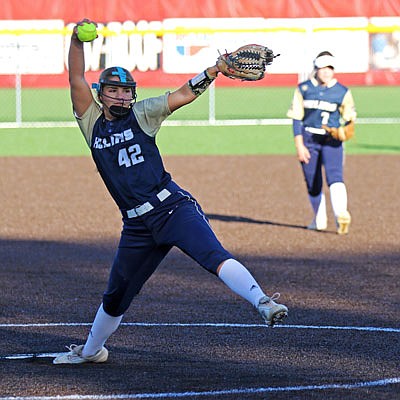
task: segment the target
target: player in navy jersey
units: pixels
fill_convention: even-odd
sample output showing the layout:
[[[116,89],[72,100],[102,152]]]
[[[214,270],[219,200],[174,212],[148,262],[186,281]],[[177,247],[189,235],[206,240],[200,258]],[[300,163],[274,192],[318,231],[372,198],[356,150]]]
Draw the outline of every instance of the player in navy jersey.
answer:
[[[223,281],[231,290],[251,303],[264,319],[268,325],[272,326],[287,316],[288,310],[286,306],[275,302],[279,295],[267,296],[246,267],[239,262],[221,245],[196,199],[174,181],[164,167],[155,139],[163,121],[175,110],[193,101],[208,88],[219,72],[215,64],[190,80],[178,89],[153,98],[136,101],[136,83],[129,71],[121,67],[111,67],[103,71],[96,86],[97,94],[95,99],[84,75],[85,67],[83,45],[77,38],[76,26],[72,35],[68,60],[71,97],[76,119],[89,147],[98,170],[107,188],[122,214],[123,227],[119,244],[110,273],[108,285],[86,341],[85,345],[71,345],[68,352],[62,353],[52,361],[56,364],[77,364],[89,362],[106,362],[109,352],[104,346],[105,342],[118,327],[126,310],[140,290],[172,247],[176,246],[207,270]]]
[[[356,117],[355,107],[351,91],[334,79],[335,58],[329,51],[323,51],[315,58],[313,76],[308,80],[300,83],[296,88],[291,106],[287,114],[289,118],[293,118],[293,130],[297,156],[301,164],[307,187],[309,198],[314,214],[313,220],[307,228],[315,230],[325,230],[328,224],[325,198],[323,190],[323,166],[325,173],[326,181],[329,188],[330,197],[338,234],[348,234],[351,218],[348,208],[347,190],[343,178],[343,143],[339,140],[333,138],[322,126],[338,128],[342,124],[353,123]]]

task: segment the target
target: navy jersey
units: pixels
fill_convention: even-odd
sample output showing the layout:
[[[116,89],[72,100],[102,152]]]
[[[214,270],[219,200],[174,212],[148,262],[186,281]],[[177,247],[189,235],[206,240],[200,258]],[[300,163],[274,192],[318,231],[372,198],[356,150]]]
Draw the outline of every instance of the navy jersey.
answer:
[[[121,210],[130,209],[146,202],[167,185],[171,180],[171,176],[165,169],[157,146],[155,137],[163,121],[170,113],[167,103],[167,94],[159,97],[147,99],[134,104],[133,108],[126,117],[121,118],[111,121],[105,119],[100,107],[97,103],[93,102],[82,118],[77,118],[80,127],[90,147],[93,159],[101,176],[111,195]]]
[[[341,124],[341,119],[348,121],[355,119],[355,111],[354,102],[350,90],[335,79],[332,80],[327,86],[319,85],[315,78],[313,78],[299,84],[296,89],[291,106],[287,114],[291,118],[302,121],[305,128],[309,128],[310,133],[325,134],[325,131],[320,126],[325,125],[332,127],[339,127]]]

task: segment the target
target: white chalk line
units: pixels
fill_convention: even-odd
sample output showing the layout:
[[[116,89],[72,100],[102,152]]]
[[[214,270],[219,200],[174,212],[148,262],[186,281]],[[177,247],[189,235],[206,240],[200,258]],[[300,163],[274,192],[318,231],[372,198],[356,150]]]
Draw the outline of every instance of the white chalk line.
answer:
[[[124,322],[119,325],[122,326],[153,327],[193,327],[240,328],[255,328],[266,327],[266,324],[248,324],[226,323],[156,323],[134,322]],[[371,327],[349,326],[344,326],[296,325],[283,324],[281,325],[275,325],[274,329],[305,329],[328,330],[340,330],[377,332],[400,333],[400,328],[382,327]],[[45,327],[90,326],[93,324],[84,322],[84,323],[73,322],[67,323],[58,322],[54,323],[6,323],[0,324],[0,328],[29,327]]]
[[[372,381],[357,382],[350,384],[329,384],[321,385],[299,386],[250,388],[223,390],[196,392],[174,392],[154,393],[132,394],[89,395],[42,396],[10,397],[0,397],[0,400],[85,400],[103,400],[126,399],[157,399],[180,398],[188,398],[208,396],[233,395],[242,394],[253,394],[279,392],[310,391],[336,389],[353,389],[366,388],[396,384],[400,384],[400,376],[394,378],[390,378]]]
[[[195,327],[236,328],[267,328],[264,324],[244,324],[222,323],[156,323],[134,322],[123,322],[120,326],[133,327],[131,326],[142,327]],[[277,325],[273,328],[269,328],[267,329],[298,329],[331,330],[358,331],[393,333],[400,333],[400,328],[370,327],[344,326],[318,326],[296,325]],[[33,323],[17,324],[13,323],[7,324],[0,324],[0,328],[11,328],[20,327],[24,328],[39,327],[64,327],[68,326],[72,327],[91,326],[91,323],[79,323],[75,322],[65,323],[57,322],[59,323]],[[16,360],[23,359],[46,358],[52,358],[56,357],[61,353],[27,353],[21,354],[0,355],[0,360]]]
[[[146,399],[191,398],[196,397],[225,395],[246,394],[319,390],[336,389],[353,389],[378,386],[384,386],[400,383],[400,377],[379,380],[359,382],[351,384],[342,384],[299,386],[254,388],[235,389],[227,390],[196,392],[175,392],[131,394],[91,395],[39,396],[28,396],[0,397],[0,400],[68,400],[72,399],[83,400]],[[209,327],[254,328],[267,327],[263,324],[240,324],[218,323],[154,323],[132,322],[123,322],[121,326],[156,327]],[[296,325],[277,325],[272,329],[311,329],[334,330],[359,331],[394,333],[400,333],[400,328],[368,327],[346,326],[318,326]],[[0,324],[0,328],[19,327],[51,327],[80,326],[91,326],[91,323],[60,323],[37,323],[15,324]],[[0,360],[14,360],[32,358],[54,358],[61,353],[29,353],[27,354],[19,354],[4,356],[0,356]]]

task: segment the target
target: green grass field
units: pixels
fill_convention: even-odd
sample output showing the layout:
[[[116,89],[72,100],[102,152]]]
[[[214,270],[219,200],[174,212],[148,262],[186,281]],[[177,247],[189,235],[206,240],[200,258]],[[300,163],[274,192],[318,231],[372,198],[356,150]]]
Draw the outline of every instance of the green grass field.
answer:
[[[268,126],[196,127],[163,127],[157,137],[161,152],[166,155],[233,154],[294,154],[293,139],[290,125],[282,126],[266,125]],[[77,127],[73,128],[44,128],[34,128],[0,129],[0,156],[65,156],[90,155],[87,147]],[[286,112],[290,104],[294,88],[249,88],[216,88],[215,110],[217,119],[249,119],[286,118]],[[24,89],[22,95],[22,120],[31,122],[44,121],[73,121],[68,89]],[[346,144],[347,154],[400,154],[400,124],[377,124],[356,124],[356,137]],[[355,99],[359,118],[399,118],[400,87],[353,87],[352,91]],[[174,113],[168,120],[207,120],[209,96],[205,93],[198,100]],[[0,89],[0,96],[4,99],[0,116],[0,122],[15,122],[15,92],[11,89]],[[139,99],[163,93],[168,89],[138,89]]]

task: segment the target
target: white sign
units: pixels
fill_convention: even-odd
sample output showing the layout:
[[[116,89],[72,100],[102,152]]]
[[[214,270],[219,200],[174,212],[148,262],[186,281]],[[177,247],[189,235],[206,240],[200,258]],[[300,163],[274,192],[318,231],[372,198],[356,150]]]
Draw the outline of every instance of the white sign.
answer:
[[[0,74],[59,74],[64,72],[64,38],[63,33],[64,25],[64,21],[60,20],[0,20],[0,31],[7,32],[0,35]],[[30,30],[25,34],[23,30]]]
[[[396,71],[400,71],[400,31],[396,30],[391,33],[389,29],[387,32],[378,32],[371,34],[371,67],[377,69],[388,69]],[[373,25],[389,27],[394,26],[400,26],[400,17],[374,17],[369,20]]]
[[[212,18],[208,19],[204,18],[202,19],[167,19],[163,21],[163,29],[167,31],[173,31],[178,30],[178,33],[165,33],[163,43],[163,70],[167,73],[196,73],[209,66],[213,65],[216,61],[220,52],[232,51],[242,45],[251,43],[266,44],[266,34],[262,32],[254,32],[253,30],[264,26],[264,18]]]
[[[319,52],[327,50],[332,52],[337,59],[337,72],[367,72],[369,67],[369,48],[368,19],[362,17],[352,18],[266,19],[260,18],[194,19],[165,19],[163,26],[165,30],[179,30],[183,33],[168,33],[164,35],[163,62],[163,70],[168,73],[194,73],[215,63],[219,51],[232,51],[244,44],[255,43],[266,46],[273,50],[275,54],[282,54],[272,65],[267,67],[268,73],[287,74],[302,74],[311,72],[313,60]]]
[[[97,26],[98,38],[92,42],[84,43],[85,61],[85,69],[95,71],[114,66],[120,66],[130,71],[137,70],[143,72],[160,69],[160,55],[162,52],[162,39],[155,34],[162,29],[162,23],[158,21],[140,21],[136,23],[129,21],[121,22],[113,21],[105,25],[99,23]],[[65,57],[66,69],[70,42],[70,37],[67,37],[65,43]],[[105,28],[108,33],[105,37],[102,33]],[[75,24],[71,24],[68,27],[71,31]]]
[[[363,17],[353,18],[315,18],[293,19],[266,19],[266,27],[270,29],[269,40],[273,49],[276,47],[281,53],[280,59],[272,65],[270,73],[287,73],[310,74],[313,68],[313,61],[318,54],[323,51],[330,51],[336,58],[336,72],[345,73],[363,73],[369,70],[369,46],[368,19]]]
[[[245,44],[254,43],[267,46],[276,53],[282,54],[267,69],[267,73],[308,75],[311,71],[313,60],[319,52],[327,50],[333,53],[337,60],[336,72],[345,73],[365,73],[371,68],[387,68],[398,70],[400,66],[400,36],[398,31],[386,33],[369,34],[368,29],[370,22],[381,25],[399,25],[399,18],[373,18],[356,17],[352,18],[311,18],[303,19],[227,18],[167,19],[163,21],[110,22],[105,26],[98,24],[99,38],[91,43],[84,43],[86,70],[97,70],[116,65],[122,66],[130,71],[155,71],[161,68],[164,72],[173,74],[184,73],[196,73],[215,63],[219,53],[230,52]],[[66,30],[62,20],[0,20],[0,74],[63,74],[67,63],[70,35],[64,36]],[[103,27],[109,33],[102,36]],[[73,24],[67,27],[72,30]]]

